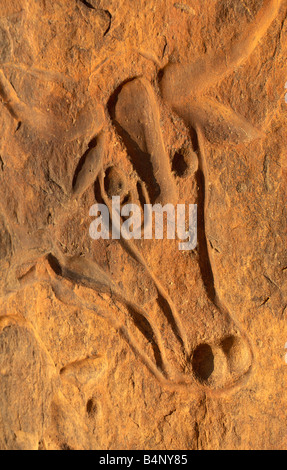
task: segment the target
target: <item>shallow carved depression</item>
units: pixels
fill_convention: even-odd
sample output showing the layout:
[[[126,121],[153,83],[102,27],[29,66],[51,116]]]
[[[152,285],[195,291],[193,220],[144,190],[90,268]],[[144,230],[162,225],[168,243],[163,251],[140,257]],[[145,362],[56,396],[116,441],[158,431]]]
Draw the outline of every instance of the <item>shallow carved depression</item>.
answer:
[[[116,196],[120,197],[122,203],[123,198],[127,195],[128,189],[126,180],[126,176],[124,175],[123,171],[115,167],[109,167],[105,173],[105,177],[104,184],[105,190],[110,199]]]
[[[182,178],[186,178],[195,174],[198,168],[198,158],[196,153],[192,149],[188,148],[183,148],[175,153],[173,157],[172,164],[172,170],[176,176]]]
[[[160,122],[160,110],[156,95],[145,79],[134,79],[124,84],[120,89],[112,113],[117,129],[125,144],[128,156],[132,162],[140,180],[148,183],[148,189],[152,200],[156,186],[158,190],[157,202],[167,203],[176,202],[178,192],[176,177],[181,178],[196,177],[198,185],[198,202],[199,207],[198,230],[199,243],[198,247],[200,268],[204,286],[202,295],[211,309],[215,309],[222,318],[221,323],[233,324],[232,316],[218,306],[213,267],[213,260],[208,247],[205,223],[208,212],[208,166],[205,154],[205,142],[199,129],[190,125],[191,136],[196,152],[189,146],[182,147],[174,156],[171,163],[165,148]],[[193,353],[191,363],[194,377],[197,383],[222,391],[238,383],[250,369],[252,361],[252,355],[246,343],[246,362],[241,360],[241,347],[245,342],[242,338],[234,339],[231,335],[215,344],[211,338],[210,343],[200,344]],[[158,349],[162,364],[162,371],[158,369],[158,377],[172,383],[180,369],[176,356],[181,354],[183,363],[189,352],[189,340],[185,333],[186,329],[175,305],[166,288],[154,274],[138,248],[131,240],[122,244],[127,251],[144,269],[155,285],[158,291],[158,304],[164,316],[164,321],[157,333],[156,338]],[[126,191],[123,174],[112,167],[105,172],[104,190],[110,198],[113,194],[122,196],[122,190]],[[178,349],[172,354],[168,349],[166,335],[173,335]],[[181,378],[181,384],[189,384],[190,377]],[[154,329],[156,323],[150,320]]]
[[[250,370],[252,363],[252,357],[250,348],[244,339],[241,337],[231,335],[226,337],[221,341],[212,345],[205,343],[200,345],[194,350],[191,361],[193,374],[198,382],[204,385],[210,386],[216,388],[227,387],[244,377]]]

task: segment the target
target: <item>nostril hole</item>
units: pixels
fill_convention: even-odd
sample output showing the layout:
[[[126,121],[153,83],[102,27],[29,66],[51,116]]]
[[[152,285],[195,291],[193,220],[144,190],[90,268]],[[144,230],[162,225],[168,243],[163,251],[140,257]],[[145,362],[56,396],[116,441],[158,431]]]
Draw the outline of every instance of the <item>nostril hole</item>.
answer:
[[[221,342],[222,349],[226,356],[229,356],[232,349],[235,344],[236,340],[235,337],[231,336],[226,338]]]
[[[214,356],[211,347],[207,344],[202,344],[197,347],[194,352],[192,361],[192,365],[193,371],[198,380],[202,382],[207,382],[210,377],[214,371]]]
[[[247,371],[251,367],[252,363],[252,353],[250,348],[246,341],[242,338],[237,336],[228,336],[222,340],[220,346],[227,359],[228,363],[229,370],[234,374],[242,374]]]

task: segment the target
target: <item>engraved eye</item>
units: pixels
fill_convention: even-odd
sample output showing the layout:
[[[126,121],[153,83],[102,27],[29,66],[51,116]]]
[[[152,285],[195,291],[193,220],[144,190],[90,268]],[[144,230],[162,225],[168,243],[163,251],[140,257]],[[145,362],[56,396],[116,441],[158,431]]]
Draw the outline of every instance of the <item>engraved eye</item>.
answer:
[[[119,196],[122,202],[126,195],[128,191],[126,178],[123,172],[119,169],[115,167],[110,167],[106,172],[105,180],[104,182],[105,186],[105,190],[109,198],[111,198],[114,196]]]
[[[185,147],[174,154],[172,165],[172,169],[176,176],[181,178],[185,178],[192,175],[197,172],[198,166],[198,158],[196,153],[190,148]]]

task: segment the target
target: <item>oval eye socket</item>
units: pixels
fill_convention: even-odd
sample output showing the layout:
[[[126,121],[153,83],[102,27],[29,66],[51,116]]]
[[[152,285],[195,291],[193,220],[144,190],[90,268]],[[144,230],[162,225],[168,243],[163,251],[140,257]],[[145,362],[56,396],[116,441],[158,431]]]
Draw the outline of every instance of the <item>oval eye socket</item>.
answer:
[[[105,190],[107,194],[110,199],[115,196],[119,196],[121,199],[121,203],[123,199],[124,199],[128,192],[126,176],[121,170],[115,167],[111,167],[106,170],[105,181],[104,179]]]
[[[172,165],[172,169],[176,176],[181,178],[185,178],[192,175],[197,172],[198,166],[198,158],[196,153],[191,149],[187,148],[183,148],[174,154]]]

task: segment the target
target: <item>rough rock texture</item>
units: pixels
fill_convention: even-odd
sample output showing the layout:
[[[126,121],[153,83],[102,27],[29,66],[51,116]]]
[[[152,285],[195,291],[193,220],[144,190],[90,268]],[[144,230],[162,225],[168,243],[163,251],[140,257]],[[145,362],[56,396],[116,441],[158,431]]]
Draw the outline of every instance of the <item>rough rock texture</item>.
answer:
[[[286,449],[285,415],[286,411],[287,275],[286,147],[287,131],[285,94],[287,41],[286,0],[186,0],[176,3],[172,0],[0,0],[0,323],[0,449]],[[110,205],[112,195],[120,196],[122,204],[150,202],[198,204],[198,249],[191,251],[178,251],[178,240],[92,240],[89,233],[91,206],[97,202]]]

